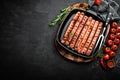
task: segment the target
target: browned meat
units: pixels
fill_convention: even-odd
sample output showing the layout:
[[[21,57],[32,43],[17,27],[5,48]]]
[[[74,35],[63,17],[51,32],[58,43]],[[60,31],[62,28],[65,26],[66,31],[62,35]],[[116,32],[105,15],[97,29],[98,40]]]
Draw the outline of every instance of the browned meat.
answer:
[[[85,30],[85,34],[83,39],[79,45],[78,53],[79,51],[79,53],[83,53],[81,51],[83,48],[86,42],[89,35],[91,31],[91,29],[90,25],[91,27],[92,17],[89,17],[88,21],[86,23],[87,28]]]
[[[61,43],[65,43],[65,40],[66,42],[68,35],[69,37],[69,34],[72,30],[75,24],[77,19],[79,18],[80,12],[77,12],[70,23],[67,30],[66,31],[62,40],[61,39]]]
[[[81,33],[80,33],[79,37],[75,45],[75,50],[78,50],[79,45],[81,43],[82,39],[83,39],[85,32],[87,28],[87,25],[84,24],[86,23],[87,20],[87,23],[93,18],[90,17],[89,19],[87,16],[85,16],[82,22],[81,26],[84,26]],[[84,25],[85,25],[85,26]]]
[[[70,48],[73,48],[78,37],[80,32],[81,32],[82,28],[82,26],[80,24],[74,35],[70,43]],[[81,22],[84,16],[84,13],[81,13],[80,18],[79,16],[80,22]]]
[[[76,31],[77,30],[82,19],[82,18],[83,17],[79,16],[78,20],[77,20],[75,25],[72,30],[69,34],[69,35],[65,43],[67,45],[69,45]],[[83,11],[82,13],[79,15],[83,15]]]
[[[88,38],[81,52],[82,53],[86,53],[88,46],[89,48],[90,42],[90,41],[93,39],[89,37],[92,35],[90,35],[92,30],[94,26],[95,20],[92,20],[91,25],[90,23],[89,32],[88,30],[89,34]]]
[[[91,17],[86,16],[85,13],[81,12],[77,12],[71,21],[68,26],[68,28],[67,28],[62,40],[61,39],[61,43],[63,43],[63,44],[68,46],[72,49],[74,49],[80,54],[84,54],[88,56],[90,56],[92,51],[94,48],[97,40],[100,34],[101,28],[102,30],[103,23],[96,20],[95,20]]]
[[[103,23],[101,22],[100,22],[96,31],[93,39],[86,53],[86,55],[90,56],[89,55],[91,54],[92,50],[93,49],[95,45],[99,35],[102,28]]]

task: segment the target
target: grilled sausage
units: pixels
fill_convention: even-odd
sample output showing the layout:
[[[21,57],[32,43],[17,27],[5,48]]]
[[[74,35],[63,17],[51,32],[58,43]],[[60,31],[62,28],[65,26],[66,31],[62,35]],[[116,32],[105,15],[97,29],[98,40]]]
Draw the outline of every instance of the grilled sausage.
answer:
[[[81,32],[77,41],[75,45],[75,50],[78,50],[78,44],[80,43],[84,36],[85,32],[86,31],[82,30],[82,32]],[[82,26],[84,30],[85,27],[86,29],[87,25],[86,27],[84,25],[86,22],[88,18],[89,17],[85,16],[84,17],[80,26]],[[83,26],[84,26],[84,27],[83,27]]]
[[[93,38],[98,25],[98,21],[95,21],[94,25],[92,30],[86,43],[86,48],[85,46],[86,50],[87,50],[89,46],[92,41]],[[86,53],[85,51],[84,53]]]
[[[81,53],[85,53],[86,52],[88,47],[89,47],[90,43],[90,40],[93,39],[89,37],[94,26],[95,20],[92,20],[91,25],[90,23],[89,32],[88,30],[89,34],[89,35],[87,40],[81,52]]]
[[[69,44],[73,37],[76,31],[77,30],[82,19],[82,17],[80,15],[84,13],[81,13],[79,16],[78,20],[76,21],[75,25],[72,30],[69,34],[69,35],[65,43],[66,45],[70,45]]]
[[[87,28],[85,32],[87,34],[85,34],[83,39],[81,43],[80,42],[78,52],[81,53],[83,53],[81,51],[83,48],[86,42],[89,35],[91,31],[91,29],[90,25],[91,27],[92,17],[89,17],[87,22],[86,23]]]
[[[76,22],[76,21],[78,18],[80,14],[80,12],[77,12],[70,23],[67,30],[66,31],[62,40],[61,39],[61,43],[65,43],[65,40],[66,42],[68,35],[69,37],[69,34],[72,30]]]
[[[94,47],[99,35],[102,28],[103,23],[101,21],[99,24],[96,32],[91,44],[90,45],[88,51],[87,50],[86,55],[90,56],[89,55],[91,54],[92,50]]]
[[[76,41],[79,35],[79,33],[81,32],[82,29],[82,26],[80,24],[78,28],[76,31],[70,43],[70,48],[73,48],[75,44]],[[84,13],[81,13],[81,14],[79,18],[80,19],[80,22],[81,22],[84,16]],[[81,24],[81,23],[80,23]]]

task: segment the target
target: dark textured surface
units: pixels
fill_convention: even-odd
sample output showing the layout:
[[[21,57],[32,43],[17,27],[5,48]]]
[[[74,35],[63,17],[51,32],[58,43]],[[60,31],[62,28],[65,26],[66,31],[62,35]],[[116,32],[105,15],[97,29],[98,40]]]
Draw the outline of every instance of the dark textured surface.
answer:
[[[89,80],[87,79],[94,80],[120,80],[120,53],[119,51],[116,57],[117,66],[112,70],[108,72],[104,72],[100,67],[97,58],[94,62],[83,64],[85,63],[74,63],[65,59],[61,56],[60,56],[55,47],[54,42],[56,32],[58,28],[57,24],[54,28],[50,28],[48,25],[53,18],[59,13],[59,10],[67,6],[77,2],[86,2],[86,0],[4,0],[0,2],[0,67],[1,65],[0,72],[3,79],[0,80],[11,79],[15,79],[17,80],[21,78],[24,79],[29,79],[38,80],[36,79],[42,80],[46,79],[65,80]],[[114,0],[116,1],[120,4],[120,0]]]

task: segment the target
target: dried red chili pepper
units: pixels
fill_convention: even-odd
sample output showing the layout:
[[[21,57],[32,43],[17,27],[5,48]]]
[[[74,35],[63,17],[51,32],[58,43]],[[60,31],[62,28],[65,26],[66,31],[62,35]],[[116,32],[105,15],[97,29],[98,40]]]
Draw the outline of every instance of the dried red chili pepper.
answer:
[[[100,58],[99,62],[101,66],[104,70],[107,70],[106,66],[105,66],[103,58]]]

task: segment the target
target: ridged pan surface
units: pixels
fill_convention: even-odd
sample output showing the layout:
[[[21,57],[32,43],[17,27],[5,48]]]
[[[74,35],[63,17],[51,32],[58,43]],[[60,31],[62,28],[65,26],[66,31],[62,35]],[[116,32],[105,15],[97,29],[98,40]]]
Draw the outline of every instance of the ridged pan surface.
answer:
[[[75,9],[71,11],[61,25],[60,25],[57,36],[57,43],[61,46],[66,50],[73,54],[74,54],[80,57],[87,58],[93,58],[96,54],[97,56],[97,54],[99,47],[99,43],[97,46],[96,44],[92,51],[91,55],[89,56],[83,54],[79,54],[78,52],[73,49],[72,49],[68,46],[65,45],[61,43],[61,39],[62,40],[65,33],[67,29],[69,24],[71,21],[73,17],[78,11],[83,12],[84,12],[85,15],[89,17],[91,16],[94,20],[96,20],[100,22],[103,22],[103,27],[104,25],[104,21],[99,17],[91,12],[86,11],[79,9]],[[102,29],[101,30],[102,32]],[[100,33],[101,35],[101,32]]]

